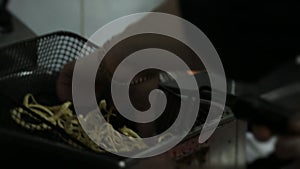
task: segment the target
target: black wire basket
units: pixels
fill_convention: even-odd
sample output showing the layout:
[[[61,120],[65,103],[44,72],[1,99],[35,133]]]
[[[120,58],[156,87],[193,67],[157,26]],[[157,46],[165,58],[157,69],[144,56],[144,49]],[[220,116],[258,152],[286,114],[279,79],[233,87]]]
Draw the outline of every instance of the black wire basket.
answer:
[[[75,148],[58,139],[54,134],[31,132],[22,128],[15,123],[10,116],[10,110],[22,103],[24,96],[28,93],[32,93],[41,104],[52,105],[59,103],[56,93],[56,80],[60,71],[65,64],[78,58],[92,53],[96,51],[97,46],[89,42],[84,38],[69,32],[55,32],[31,39],[19,42],[0,48],[0,128],[0,144],[4,157],[3,161],[11,166],[20,164],[13,161],[16,160],[24,165],[28,164],[29,167],[36,163],[41,164],[47,164],[47,167],[63,167],[81,168],[91,166],[98,166],[113,168],[119,168],[118,162],[121,158],[108,153],[104,154],[97,154],[88,150],[83,150]]]
[[[87,55],[95,51],[97,47],[91,43],[86,43],[87,40],[75,34],[67,32],[57,32],[27,40],[4,47],[0,49],[0,84],[10,84],[6,86],[10,88],[14,87],[13,92],[8,94],[18,97],[19,96],[24,96],[29,90],[34,93],[38,92],[51,91],[50,97],[53,93],[52,94],[53,86],[48,86],[53,84],[47,82],[53,81],[53,78],[56,78],[59,72],[65,64],[76,59],[83,54]],[[10,86],[14,80],[18,80],[17,86]]]

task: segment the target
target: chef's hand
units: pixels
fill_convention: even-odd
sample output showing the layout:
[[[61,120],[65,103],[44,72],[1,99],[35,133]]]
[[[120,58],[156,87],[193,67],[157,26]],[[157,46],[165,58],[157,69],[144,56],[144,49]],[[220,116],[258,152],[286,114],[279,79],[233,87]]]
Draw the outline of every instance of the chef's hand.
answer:
[[[159,83],[159,72],[156,70],[147,70],[140,73],[134,77],[130,86],[129,92],[130,100],[133,105],[137,109],[141,111],[149,110],[150,106],[149,97],[150,92],[157,88]],[[111,81],[111,75],[118,62],[120,62],[117,54],[116,55],[112,55],[106,59],[103,60],[103,67],[97,73],[95,83],[95,92],[98,101],[105,99],[109,106],[113,106],[114,105],[112,100],[110,91]],[[57,80],[56,89],[58,98],[61,102],[72,101],[72,83],[73,73],[75,65],[75,61],[67,63],[60,72],[59,76]],[[138,124],[136,129],[139,135],[143,137],[147,137],[152,136],[155,132],[155,127],[151,122],[146,124]],[[122,83],[122,79],[126,79],[132,70],[130,65],[126,66],[117,82],[121,84]],[[76,92],[81,92],[80,90]]]
[[[73,73],[76,61],[72,61],[64,65],[64,66],[60,72],[60,73],[56,82],[56,90],[58,98],[61,102],[72,101],[72,83]],[[95,86],[95,92],[97,96],[102,95],[103,95],[108,82],[107,82],[105,77],[104,77],[103,73],[99,72],[97,74]]]
[[[278,140],[275,147],[275,153],[280,159],[285,160],[291,160],[293,164],[291,164],[292,168],[299,169],[300,167],[300,116],[298,115],[297,117],[291,118],[291,119],[288,124],[288,129],[291,134],[287,135],[280,135],[278,136]],[[272,133],[267,127],[260,125],[255,125],[252,127],[252,131],[254,135],[258,140],[262,141],[266,141],[272,137]]]

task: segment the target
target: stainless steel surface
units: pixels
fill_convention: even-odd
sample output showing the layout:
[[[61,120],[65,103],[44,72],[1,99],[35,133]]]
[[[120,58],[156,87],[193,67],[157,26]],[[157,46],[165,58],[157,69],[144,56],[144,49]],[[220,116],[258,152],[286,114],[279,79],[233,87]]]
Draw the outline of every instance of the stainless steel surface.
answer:
[[[246,142],[246,134],[248,126],[248,123],[244,121],[238,120],[236,122],[236,135],[237,142],[236,161],[236,168],[239,169],[245,169],[246,167]]]
[[[13,28],[13,32],[5,34],[0,34],[0,47],[7,45],[23,40],[34,37],[36,36],[34,32],[31,30],[23,23],[17,18],[13,16],[12,18]]]
[[[292,84],[285,86],[279,88],[271,91],[267,93],[262,94],[261,96],[262,98],[267,100],[270,101],[275,101],[281,98],[282,98],[293,95],[295,93],[300,93],[300,83],[296,83]]]
[[[296,64],[299,65],[300,65],[300,56],[299,54],[296,58]]]
[[[202,144],[198,144],[198,139],[199,135],[195,135],[179,144],[166,153],[165,154],[170,158],[176,160],[176,169],[246,169],[245,146],[245,132],[247,128],[247,124],[234,118],[230,118],[230,120],[223,123],[218,127],[212,137],[206,142]],[[137,166],[145,166],[144,160],[138,161],[130,159],[126,163],[130,166],[134,168],[140,168]],[[171,166],[162,166],[169,164],[159,163],[164,159],[156,158],[151,161],[152,163],[157,164],[162,164],[155,167],[162,168],[167,168]],[[192,153],[188,153],[191,151]]]
[[[240,121],[234,120],[218,128],[214,134],[207,143],[210,145],[210,149],[207,155],[207,159],[202,168],[207,169],[241,169],[245,168],[245,131],[246,127],[245,123]]]
[[[183,154],[183,158],[177,161],[179,169],[183,168],[202,169],[241,169],[246,168],[246,156],[245,152],[246,140],[247,123],[243,121],[237,120],[230,111],[225,110],[222,118],[221,122],[211,138],[205,143],[199,145],[197,138],[200,136],[198,135],[196,136],[188,139],[188,141],[182,143],[177,146],[173,149],[171,154]],[[239,82],[232,80],[228,84],[228,92],[235,95],[239,95],[245,91],[241,88]],[[162,75],[161,79],[167,82],[171,80],[168,75]],[[197,78],[202,80],[206,77],[202,78]],[[203,82],[199,84],[203,84]]]
[[[205,143],[201,144],[197,149],[198,152],[193,155],[191,155],[182,160],[178,161],[177,164],[179,169],[183,168],[198,169],[242,169],[246,168],[245,145],[245,141],[246,123],[244,122],[233,119],[233,120],[220,126],[215,132],[211,138]],[[201,151],[201,147],[203,150],[205,151]]]

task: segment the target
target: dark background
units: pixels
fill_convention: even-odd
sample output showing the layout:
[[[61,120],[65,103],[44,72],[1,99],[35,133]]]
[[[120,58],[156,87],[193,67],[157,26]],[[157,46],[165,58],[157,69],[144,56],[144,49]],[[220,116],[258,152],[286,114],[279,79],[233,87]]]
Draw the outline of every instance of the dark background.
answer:
[[[183,17],[199,27],[208,37],[212,41],[220,56],[224,66],[225,70],[227,76],[240,80],[249,81],[256,81],[289,60],[300,54],[300,2],[288,0],[282,1],[237,0],[180,0],[180,6]]]

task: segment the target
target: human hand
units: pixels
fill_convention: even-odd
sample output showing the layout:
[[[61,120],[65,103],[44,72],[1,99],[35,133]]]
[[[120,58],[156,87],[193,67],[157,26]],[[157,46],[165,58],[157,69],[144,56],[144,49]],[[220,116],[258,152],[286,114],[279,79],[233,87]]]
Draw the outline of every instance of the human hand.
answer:
[[[290,163],[288,165],[289,169],[296,169],[300,168],[300,115],[297,115],[290,119],[288,123],[288,127],[287,133],[279,135],[278,136],[278,140],[275,146],[275,150],[274,155],[279,159]],[[253,125],[252,130],[253,133],[257,140],[262,141],[266,141],[270,139],[273,135],[273,133],[266,127],[262,125]]]

